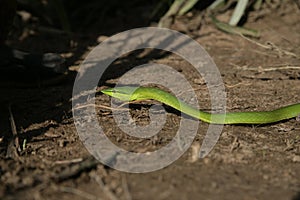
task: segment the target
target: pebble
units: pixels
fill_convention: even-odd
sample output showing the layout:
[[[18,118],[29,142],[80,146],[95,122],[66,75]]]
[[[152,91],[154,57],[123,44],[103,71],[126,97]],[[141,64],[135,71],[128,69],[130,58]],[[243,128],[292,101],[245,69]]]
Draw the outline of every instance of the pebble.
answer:
[[[300,162],[300,155],[295,155],[292,159],[293,162]]]

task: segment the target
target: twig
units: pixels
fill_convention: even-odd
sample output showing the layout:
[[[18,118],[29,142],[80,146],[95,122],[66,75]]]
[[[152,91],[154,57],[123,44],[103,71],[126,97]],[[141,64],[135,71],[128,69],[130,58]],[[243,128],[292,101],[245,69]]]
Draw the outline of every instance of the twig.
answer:
[[[295,54],[295,53],[285,50],[282,49],[271,42],[267,42],[267,44],[265,45],[255,41],[249,38],[242,34],[238,34],[244,39],[245,39],[250,42],[259,46],[268,50],[274,50],[278,52],[279,56],[283,55],[287,55],[293,57],[298,58],[300,57]]]
[[[13,138],[9,143],[7,150],[6,157],[9,158],[14,158],[14,159],[19,157],[18,155],[18,151],[20,151],[19,140],[15,123],[13,115],[11,109],[11,105],[8,106],[9,113],[9,117]]]
[[[83,158],[74,158],[76,159],[66,160],[61,160],[55,161],[55,164],[64,164],[77,163],[83,161]]]
[[[53,178],[58,181],[62,181],[73,177],[78,175],[82,172],[89,170],[96,167],[99,163],[98,161],[93,158],[89,158],[79,163],[75,164],[68,168],[67,168],[60,173],[54,177]]]
[[[231,85],[226,84],[224,85],[228,88],[232,88],[242,85],[247,86],[252,84],[248,82],[244,83],[246,82],[239,82],[239,83]]]
[[[252,37],[256,37],[256,38],[260,37],[260,33],[256,30],[242,27],[237,26],[233,26],[229,24],[221,22],[222,21],[216,20],[218,19],[214,16],[212,15],[210,16],[212,20],[212,21],[217,28],[225,32],[233,34],[242,35],[247,35]]]
[[[119,108],[120,106],[116,108],[111,107],[102,105],[88,104],[84,105],[81,105],[77,106],[74,108],[73,109],[75,110],[84,108],[92,106],[95,106],[96,108],[100,108],[112,110],[129,110],[126,108]]]
[[[261,47],[266,49],[270,49],[270,46],[265,45],[255,41],[241,34],[240,35],[241,37],[246,40]]]
[[[58,189],[63,192],[70,193],[81,197],[85,199],[92,200],[101,200],[101,199],[91,194],[75,188],[69,187],[59,187]]]
[[[120,111],[122,110],[127,111],[130,109],[126,108],[121,108],[125,105],[132,104],[136,104],[142,102],[154,102],[151,100],[134,100],[136,101],[126,102],[122,103],[122,104],[115,108],[113,107],[102,105],[88,104],[76,106],[77,107],[73,108],[75,110],[85,108],[91,106],[95,106],[97,108],[101,108],[111,110],[115,110]]]
[[[265,71],[263,72],[268,71],[272,71],[281,70],[290,69],[294,69],[299,70],[300,68],[300,66],[284,66],[282,67],[278,67],[264,68],[256,68],[258,69],[253,68],[249,68],[249,70],[253,70],[256,71],[254,70]]]
[[[125,196],[127,200],[132,200],[132,197],[129,191],[128,185],[126,177],[126,174],[122,174],[122,184],[125,195],[124,193],[124,197]]]
[[[197,143],[192,144],[191,149],[191,155],[189,161],[189,162],[193,163],[199,160],[200,149],[201,145],[200,146],[199,142],[195,142]]]
[[[99,185],[105,193],[109,198],[109,199],[114,200],[118,200],[118,199],[112,191],[106,186],[102,180],[102,178],[95,173],[93,175],[94,180],[99,184]]]
[[[288,69],[299,70],[300,68],[300,64],[299,66],[295,65],[285,65],[287,66],[278,65],[278,67],[274,66],[274,67],[265,68],[259,67],[254,68],[242,67],[236,65],[231,63],[231,65],[237,67],[239,69],[241,69],[251,71],[265,72],[269,71],[284,70]]]
[[[230,150],[231,153],[238,148],[239,148],[240,144],[237,136],[236,138],[235,136],[234,140],[231,145]]]

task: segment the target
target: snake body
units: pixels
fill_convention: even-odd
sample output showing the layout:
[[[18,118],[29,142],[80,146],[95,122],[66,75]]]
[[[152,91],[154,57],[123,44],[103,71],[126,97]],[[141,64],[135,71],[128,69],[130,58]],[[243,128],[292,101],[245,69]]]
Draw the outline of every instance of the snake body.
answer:
[[[296,117],[300,115],[300,103],[286,106],[270,111],[237,112],[219,113],[210,113],[199,110],[191,106],[180,100],[171,94],[162,90],[157,88],[147,87],[133,87],[126,86],[122,87],[118,87],[101,90],[101,92],[114,98],[124,101],[147,100],[155,100],[160,102],[186,114],[193,117],[201,120],[208,123],[219,124],[263,124],[272,123]]]

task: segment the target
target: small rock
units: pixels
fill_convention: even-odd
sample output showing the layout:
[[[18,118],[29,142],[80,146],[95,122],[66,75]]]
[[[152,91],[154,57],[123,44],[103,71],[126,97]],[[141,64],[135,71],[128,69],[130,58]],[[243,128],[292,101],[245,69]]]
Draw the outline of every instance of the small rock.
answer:
[[[300,162],[300,156],[299,155],[295,155],[292,159],[293,162]]]
[[[97,42],[100,43],[107,39],[109,37],[102,35],[97,38]]]

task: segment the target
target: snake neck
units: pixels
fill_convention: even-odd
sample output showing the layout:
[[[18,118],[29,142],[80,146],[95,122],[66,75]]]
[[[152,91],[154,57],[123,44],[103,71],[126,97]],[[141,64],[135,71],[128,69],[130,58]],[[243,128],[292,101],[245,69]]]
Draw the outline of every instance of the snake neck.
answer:
[[[145,88],[141,87],[136,90],[133,95],[136,100],[141,100],[152,99],[160,102],[173,108],[186,114],[190,116],[201,120],[208,123],[212,123],[212,119],[214,119],[214,123],[222,124],[225,121],[221,119],[224,118],[224,114],[219,116],[214,116],[213,118],[212,114],[205,112],[202,111],[197,109],[178,99],[174,96],[169,93],[159,89],[155,88]]]

